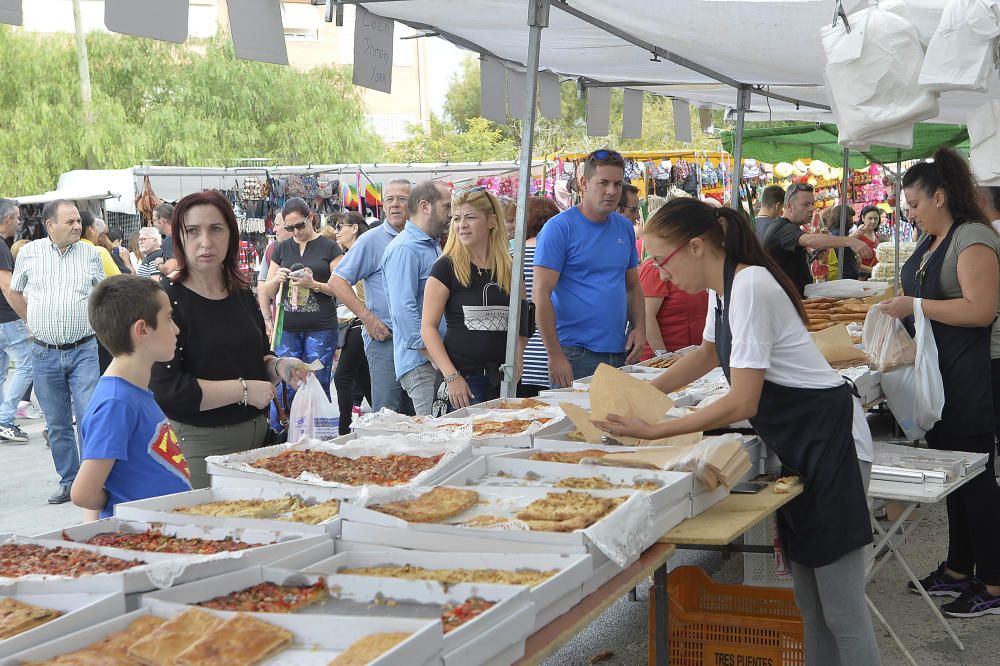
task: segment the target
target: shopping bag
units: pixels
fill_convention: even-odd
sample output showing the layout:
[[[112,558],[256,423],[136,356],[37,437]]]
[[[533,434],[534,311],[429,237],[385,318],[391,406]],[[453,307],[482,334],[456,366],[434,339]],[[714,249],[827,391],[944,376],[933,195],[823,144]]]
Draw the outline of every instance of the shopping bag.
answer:
[[[872,306],[867,313],[862,331],[862,341],[870,362],[878,370],[884,373],[895,368],[912,364],[915,359],[917,348],[915,342],[909,335],[900,320],[886,314],[877,306]]]
[[[305,383],[296,393],[293,399],[289,415],[288,442],[295,443],[306,437],[319,440],[327,440],[335,438],[339,435],[339,407],[327,397],[322,386],[313,374],[310,374]]]
[[[913,441],[921,438],[940,420],[945,398],[936,345],[930,321],[922,314],[921,299],[914,299],[915,339],[916,355],[913,365],[897,368],[882,373],[881,384],[889,408],[908,440]]]

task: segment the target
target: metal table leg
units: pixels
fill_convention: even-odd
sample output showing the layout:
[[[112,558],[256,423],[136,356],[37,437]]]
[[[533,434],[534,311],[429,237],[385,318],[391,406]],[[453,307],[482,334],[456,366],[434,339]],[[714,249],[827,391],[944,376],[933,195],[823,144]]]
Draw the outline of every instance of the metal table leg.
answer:
[[[910,580],[915,586],[918,592],[960,651],[964,651],[964,645],[948,623],[938,607],[920,584],[919,579],[913,571],[897,547],[893,544],[892,537],[899,529],[904,521],[918,505],[914,503],[908,503],[900,517],[886,531],[872,515],[872,525],[882,538],[878,543],[876,550],[876,561],[868,580],[876,574],[888,559],[890,555],[896,559]],[[911,533],[919,523],[921,519],[917,519],[901,532],[900,537],[903,541]],[[882,560],[878,560],[879,554],[883,549],[887,550]]]
[[[889,624],[875,605],[866,594],[866,600],[871,611],[887,631],[909,662],[914,666],[918,666],[916,661],[893,629]]]
[[[668,606],[667,585],[667,565],[665,563],[655,570],[653,578],[654,599],[655,651],[655,666],[666,666],[669,662]]]

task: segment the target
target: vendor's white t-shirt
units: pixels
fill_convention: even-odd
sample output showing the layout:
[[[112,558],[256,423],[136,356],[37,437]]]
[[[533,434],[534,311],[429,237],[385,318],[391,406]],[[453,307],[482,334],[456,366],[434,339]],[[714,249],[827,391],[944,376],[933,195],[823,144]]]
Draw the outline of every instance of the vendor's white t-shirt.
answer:
[[[765,267],[749,266],[735,274],[730,297],[729,320],[732,337],[730,368],[764,369],[767,381],[786,387],[810,389],[832,388],[844,383],[844,379],[833,370],[818,349],[784,290]],[[853,431],[859,460],[871,462],[873,456],[872,438],[860,402],[854,398]],[[703,338],[715,343],[716,294],[709,289],[709,306]]]

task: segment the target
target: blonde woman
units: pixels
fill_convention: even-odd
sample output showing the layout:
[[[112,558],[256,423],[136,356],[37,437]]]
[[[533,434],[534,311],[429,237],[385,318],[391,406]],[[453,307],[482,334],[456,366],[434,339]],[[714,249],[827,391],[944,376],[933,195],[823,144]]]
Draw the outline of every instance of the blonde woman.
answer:
[[[452,203],[452,221],[449,237],[443,253],[433,266],[426,284],[422,315],[421,334],[429,356],[444,378],[437,394],[439,400],[446,400],[453,410],[499,397],[501,379],[500,368],[505,359],[512,262],[509,252],[503,207],[497,198],[482,187],[474,187],[457,194]],[[521,336],[518,347],[518,373],[520,375],[521,359],[527,338]],[[444,315],[448,330],[443,339],[436,326]]]

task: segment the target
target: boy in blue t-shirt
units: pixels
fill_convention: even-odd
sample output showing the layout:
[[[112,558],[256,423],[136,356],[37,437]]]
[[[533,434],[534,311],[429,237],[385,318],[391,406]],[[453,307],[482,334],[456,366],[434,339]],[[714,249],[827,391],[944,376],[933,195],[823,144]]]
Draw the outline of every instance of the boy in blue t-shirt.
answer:
[[[108,278],[95,289],[90,297],[88,316],[97,337],[114,358],[97,385],[80,426],[83,443],[82,463],[71,490],[71,500],[78,506],[91,511],[90,518],[111,516],[117,503],[191,490],[188,466],[169,422],[148,388],[152,363],[170,361],[174,355],[178,328],[172,320],[172,309],[166,294],[156,282],[138,276],[120,275]]]

